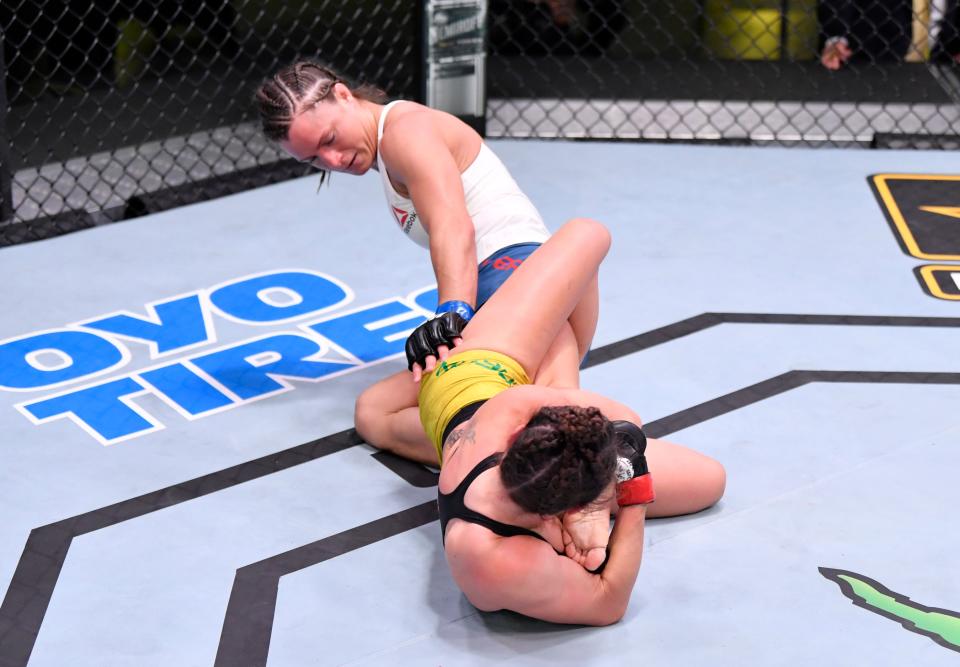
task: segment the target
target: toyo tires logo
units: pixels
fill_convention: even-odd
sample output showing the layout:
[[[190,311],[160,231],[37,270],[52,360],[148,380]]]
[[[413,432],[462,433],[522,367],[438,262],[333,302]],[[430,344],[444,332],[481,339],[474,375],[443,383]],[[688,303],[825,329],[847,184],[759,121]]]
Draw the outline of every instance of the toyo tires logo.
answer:
[[[0,391],[32,394],[14,407],[36,425],[67,418],[105,446],[165,428],[163,422],[137,401],[146,394],[158,397],[187,420],[198,419],[295,389],[299,382],[320,382],[402,353],[407,335],[437,307],[435,287],[344,311],[355,297],[348,286],[334,277],[308,270],[293,269],[246,276],[200,290],[145,304],[141,312],[116,311],[64,326],[0,341]],[[282,327],[226,344],[218,344],[217,326],[235,332],[238,328]],[[136,353],[149,355],[151,365],[130,372],[127,368]]]

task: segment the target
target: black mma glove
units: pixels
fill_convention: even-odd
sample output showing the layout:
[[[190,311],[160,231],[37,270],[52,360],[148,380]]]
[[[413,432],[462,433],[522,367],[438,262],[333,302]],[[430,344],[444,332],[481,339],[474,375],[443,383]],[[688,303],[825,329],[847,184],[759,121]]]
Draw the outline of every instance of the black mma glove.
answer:
[[[414,363],[424,367],[427,356],[436,356],[439,360],[438,347],[442,345],[452,348],[454,344],[454,339],[459,338],[468,321],[458,313],[449,311],[441,314],[417,327],[407,339],[405,347],[406,356],[408,363],[408,370],[412,370]]]

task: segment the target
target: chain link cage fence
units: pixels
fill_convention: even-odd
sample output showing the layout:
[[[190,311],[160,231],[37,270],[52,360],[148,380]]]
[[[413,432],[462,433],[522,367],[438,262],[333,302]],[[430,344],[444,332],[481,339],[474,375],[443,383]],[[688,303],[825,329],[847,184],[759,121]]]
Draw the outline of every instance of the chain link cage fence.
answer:
[[[259,134],[251,98],[257,82],[300,56],[320,58],[355,80],[377,84],[393,98],[422,98],[422,0],[117,0],[93,3],[70,0],[2,0],[0,70],[7,84],[0,88],[0,246],[37,239],[303,175],[308,168],[287,159]],[[787,145],[952,148],[960,147],[960,10],[956,0],[487,0],[487,135],[491,137],[722,142]]]
[[[261,136],[252,99],[255,88],[263,78],[300,57],[319,58],[357,80],[372,83],[400,98],[419,95],[419,12],[417,0],[113,0],[92,3],[75,0],[1,0],[0,14],[3,48],[0,52],[0,72],[7,85],[0,88],[0,246],[38,239],[225,194],[308,173],[312,169],[289,159]]]
[[[957,148],[960,96],[960,10],[954,0],[490,0],[487,131],[490,136],[701,141],[803,145]]]

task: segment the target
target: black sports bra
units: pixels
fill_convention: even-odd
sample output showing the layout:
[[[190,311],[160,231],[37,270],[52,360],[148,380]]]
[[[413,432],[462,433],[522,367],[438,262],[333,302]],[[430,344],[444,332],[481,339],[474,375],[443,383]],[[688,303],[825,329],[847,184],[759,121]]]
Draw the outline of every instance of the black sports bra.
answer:
[[[480,474],[498,465],[502,458],[504,452],[496,452],[479,462],[450,494],[438,493],[438,510],[443,542],[448,521],[455,518],[471,523],[482,525],[496,534],[504,537],[521,536],[530,536],[550,544],[543,536],[529,529],[508,524],[492,519],[467,507],[464,502],[466,491]],[[484,401],[466,407],[457,414],[445,431],[444,438],[458,425],[471,417]],[[603,571],[609,558],[609,545],[606,551],[606,556],[600,566],[589,572],[597,574]],[[565,556],[564,552],[555,550],[558,555]]]
[[[464,501],[466,492],[472,482],[481,474],[499,464],[503,454],[499,452],[490,455],[478,463],[459,484],[455,490],[448,494],[438,493],[438,505],[441,528],[445,541],[445,531],[448,521],[455,518],[484,526],[496,534],[505,537],[524,535],[534,537],[543,541],[548,542],[543,536],[529,529],[504,523],[490,518],[465,506]]]

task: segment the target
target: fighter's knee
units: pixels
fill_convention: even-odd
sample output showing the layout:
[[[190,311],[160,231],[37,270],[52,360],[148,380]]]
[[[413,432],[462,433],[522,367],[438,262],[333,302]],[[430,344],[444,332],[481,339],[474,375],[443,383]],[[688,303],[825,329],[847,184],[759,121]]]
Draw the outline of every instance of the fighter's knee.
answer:
[[[579,233],[584,235],[589,241],[598,245],[604,252],[609,249],[611,241],[611,235],[609,229],[604,225],[598,221],[591,218],[580,217],[571,219],[567,224],[572,225]]]
[[[356,430],[360,436],[369,441],[370,438],[375,436],[375,432],[378,421],[378,417],[382,417],[382,411],[378,412],[376,403],[371,395],[371,391],[367,389],[360,394],[355,401],[354,410],[354,421]]]
[[[724,494],[726,482],[726,471],[720,462],[707,456],[701,456],[694,460],[689,461],[689,472],[691,476],[688,480],[686,489],[684,493],[685,497],[684,513],[698,512],[713,506],[718,503]]]
[[[706,506],[711,506],[717,503],[722,497],[725,491],[726,481],[726,472],[724,466],[717,460],[710,458],[705,463],[705,473],[704,477],[706,481],[704,488],[706,499]]]

